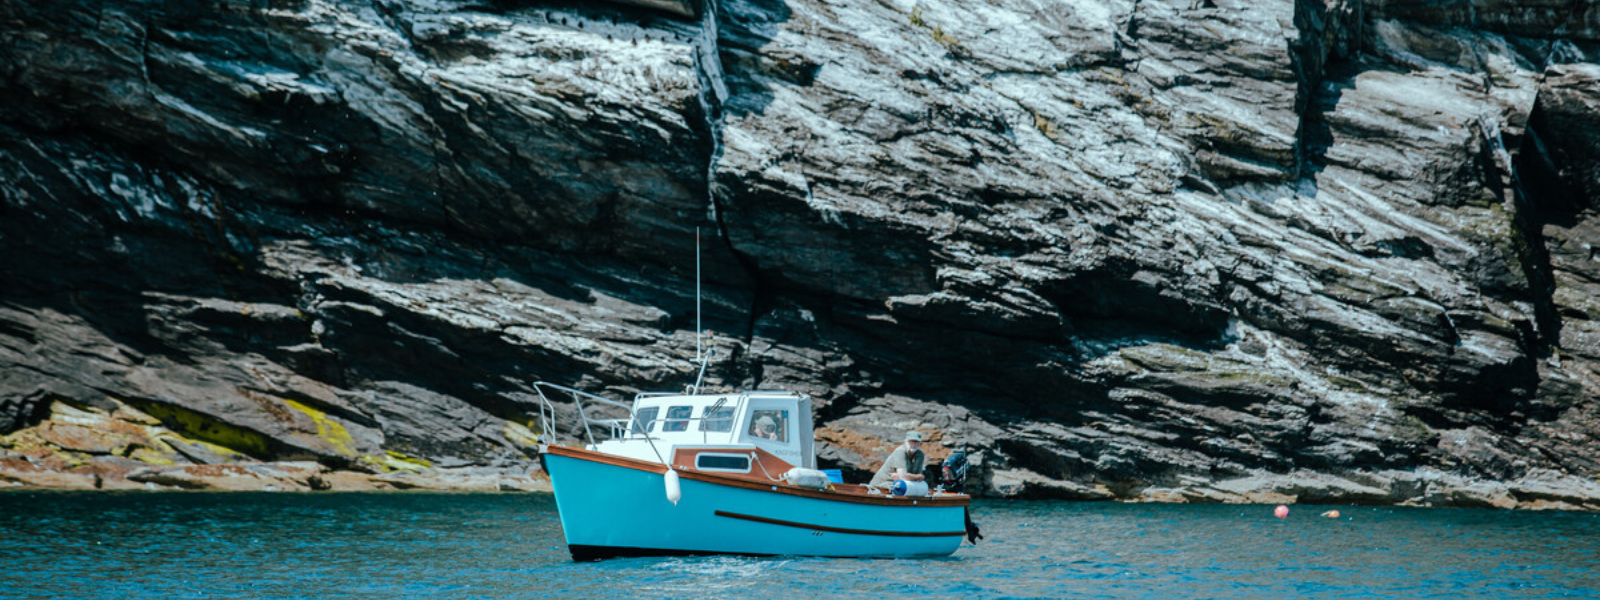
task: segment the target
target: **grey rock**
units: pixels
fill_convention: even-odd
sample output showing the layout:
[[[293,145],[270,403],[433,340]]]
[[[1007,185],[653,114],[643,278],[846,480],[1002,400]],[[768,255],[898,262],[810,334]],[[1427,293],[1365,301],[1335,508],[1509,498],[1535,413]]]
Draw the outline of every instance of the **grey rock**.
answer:
[[[1416,0],[1388,0],[1371,3],[1372,11],[1378,17],[1421,21],[1443,25],[1478,28],[1531,37],[1568,38],[1593,41],[1600,38],[1600,10],[1591,2],[1584,0],[1543,0],[1531,2],[1520,2],[1500,0],[1456,0],[1438,1]]]
[[[906,427],[939,434],[939,452],[970,446],[982,490],[1001,495],[1211,501],[1287,498],[1334,502],[1594,507],[1600,460],[1600,338],[1593,198],[1600,197],[1600,42],[1593,3],[1283,1],[989,2],[658,1],[543,5],[321,1],[269,4],[2,3],[0,14],[0,252],[25,259],[0,262],[0,432],[36,430],[49,403],[142,409],[169,428],[268,462],[308,460],[409,486],[417,465],[495,488],[534,467],[525,439],[542,379],[618,396],[681,387],[694,377],[694,231],[704,232],[705,323],[718,354],[706,377],[713,388],[786,387],[815,395],[823,463],[867,474]],[[185,461],[215,464],[233,459],[182,446]]]
[[[1295,502],[1316,503],[1361,504],[1385,503],[1391,500],[1387,490],[1364,485],[1341,477],[1323,473],[1298,473],[1286,475],[1261,475],[1217,482],[1209,487],[1219,491],[1238,495],[1246,498],[1266,494],[1279,494],[1293,497]]]

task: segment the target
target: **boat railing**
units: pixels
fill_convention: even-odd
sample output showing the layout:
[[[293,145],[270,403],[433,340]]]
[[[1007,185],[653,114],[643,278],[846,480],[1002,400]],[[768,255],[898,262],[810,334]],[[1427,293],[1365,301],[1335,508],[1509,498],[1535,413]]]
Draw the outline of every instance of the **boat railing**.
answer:
[[[647,392],[640,392],[635,395],[635,400],[639,399],[672,396],[678,396],[683,394],[676,392],[670,392],[651,391]]]
[[[540,398],[539,413],[541,429],[541,438],[546,443],[555,442],[557,431],[554,405],[546,394],[546,389],[570,395],[579,417],[578,424],[582,427],[585,438],[592,447],[595,443],[592,427],[598,425],[608,428],[611,439],[618,439],[625,436],[631,422],[631,408],[628,404],[565,386],[548,382],[541,381],[533,384]],[[585,401],[603,405],[617,407],[629,412],[630,418],[620,419],[590,419],[584,407]]]
[[[534,383],[534,387],[540,398],[539,415],[541,427],[541,443],[548,444],[556,442],[555,408],[544,390],[569,394],[577,411],[585,438],[592,449],[595,445],[592,425],[603,425],[609,428],[611,439],[626,439],[628,432],[642,429],[635,425],[631,407],[627,404],[590,393],[553,383],[541,381]],[[584,408],[585,401],[621,408],[629,412],[630,417],[625,419],[590,419]],[[647,427],[642,437],[649,445],[662,464],[669,464],[655,443],[655,439],[648,435]],[[726,400],[717,402],[716,407],[722,407]],[[673,420],[701,420],[685,418]]]

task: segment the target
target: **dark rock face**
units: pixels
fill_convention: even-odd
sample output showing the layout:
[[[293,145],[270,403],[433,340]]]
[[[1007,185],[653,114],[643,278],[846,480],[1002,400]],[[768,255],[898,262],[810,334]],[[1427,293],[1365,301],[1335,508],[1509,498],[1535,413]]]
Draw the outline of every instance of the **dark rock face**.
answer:
[[[1195,501],[1302,500],[1520,506],[1600,506],[1600,325],[1600,216],[1600,10],[1591,2],[1237,2],[895,3],[790,1],[559,3],[502,2],[44,3],[0,2],[0,250],[17,259],[0,263],[0,449],[49,470],[126,476],[142,465],[314,461],[339,472],[527,472],[538,379],[619,395],[681,386],[694,377],[693,231],[705,232],[706,325],[718,354],[707,377],[715,387],[797,388],[815,396],[822,460],[867,474],[906,427],[928,430],[935,460],[964,443],[977,450],[980,489],[1002,495]],[[151,441],[99,447],[43,434],[90,414],[150,430]],[[193,486],[199,475],[143,472],[130,480]]]

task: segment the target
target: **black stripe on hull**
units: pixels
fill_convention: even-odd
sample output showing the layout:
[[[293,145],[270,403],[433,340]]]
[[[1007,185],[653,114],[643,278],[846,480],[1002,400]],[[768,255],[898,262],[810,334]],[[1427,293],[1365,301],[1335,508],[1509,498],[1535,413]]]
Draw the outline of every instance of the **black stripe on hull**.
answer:
[[[963,535],[963,532],[914,532],[850,529],[788,521],[735,513],[715,509],[714,514],[718,516],[790,527],[819,531],[861,535],[897,537],[954,537]]]
[[[757,557],[768,557],[777,555],[771,554],[739,553],[643,548],[583,545],[569,545],[569,550],[575,562],[590,562],[614,558],[684,556],[704,556],[723,555]]]

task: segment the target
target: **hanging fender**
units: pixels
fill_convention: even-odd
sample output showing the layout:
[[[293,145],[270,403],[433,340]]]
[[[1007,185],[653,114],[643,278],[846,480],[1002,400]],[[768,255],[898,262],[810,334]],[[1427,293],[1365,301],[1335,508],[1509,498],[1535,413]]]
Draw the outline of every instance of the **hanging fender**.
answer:
[[[676,506],[681,498],[681,490],[678,472],[670,467],[664,475],[665,496],[667,500]]]

